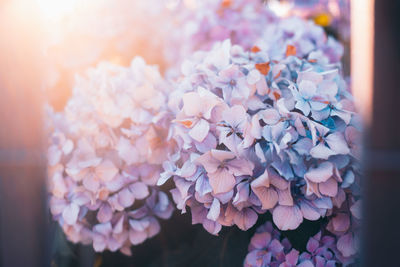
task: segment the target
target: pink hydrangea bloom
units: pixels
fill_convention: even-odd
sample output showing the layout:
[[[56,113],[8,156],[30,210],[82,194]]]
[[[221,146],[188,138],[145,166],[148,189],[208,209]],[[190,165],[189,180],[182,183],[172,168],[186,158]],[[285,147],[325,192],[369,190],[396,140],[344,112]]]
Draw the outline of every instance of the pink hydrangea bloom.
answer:
[[[301,253],[297,250],[293,248],[289,240],[285,238],[283,238],[278,230],[274,229],[271,222],[267,222],[258,228],[255,233],[250,242],[249,251],[245,259],[244,266],[249,267],[274,266],[281,267],[292,267],[296,266],[305,267],[322,267],[347,266],[354,262],[354,257],[344,258],[336,247],[340,242],[333,236],[319,232],[308,240],[305,251]]]
[[[166,58],[170,58],[172,67],[177,63],[178,69],[181,63],[195,52],[201,50],[210,50],[215,43],[229,38],[233,44],[240,45],[244,50],[256,52],[261,50],[269,56],[270,60],[282,60],[289,54],[307,58],[313,61],[319,61],[322,65],[339,63],[344,51],[343,46],[333,38],[326,35],[323,28],[310,21],[298,17],[278,18],[262,0],[241,0],[237,1],[227,0],[207,0],[205,1],[182,1],[171,9],[175,19],[171,26],[171,35],[169,39],[171,44],[166,47]],[[180,47],[172,51],[169,47]],[[227,73],[233,70],[226,70]],[[173,72],[175,68],[170,68]]]
[[[274,229],[271,222],[267,222],[258,228],[257,228],[256,232],[251,239],[250,243],[248,248],[249,252],[246,257],[244,263],[245,267],[279,266],[286,261],[287,253],[290,258],[289,252],[292,251],[292,247],[288,239],[282,237],[278,230]],[[297,258],[295,262],[297,264]]]
[[[172,62],[180,62],[189,56],[194,52],[200,50],[208,50],[212,47],[214,43],[230,38],[234,44],[239,44],[249,50],[254,44],[256,40],[260,37],[266,26],[276,20],[275,16],[260,0],[206,0],[204,1],[180,1],[180,3],[172,8],[172,12],[174,15],[174,22],[171,26],[171,35],[169,39],[172,45],[168,45],[165,53],[167,58]],[[181,48],[171,52],[169,47],[179,46]]]
[[[349,140],[357,126],[351,96],[338,69],[321,61],[298,57],[290,53],[279,61],[272,60],[264,50],[247,52],[240,46],[234,46],[228,40],[217,44],[209,51],[197,52],[191,61],[186,61],[182,67],[183,76],[178,81],[175,100],[169,104],[176,114],[172,127],[173,137],[180,148],[174,157],[164,164],[167,168],[158,183],[163,184],[169,177],[173,177],[176,187],[172,193],[179,209],[185,212],[187,206],[191,207],[193,222],[202,224],[210,233],[217,234],[222,225],[229,226],[235,224],[240,228],[246,230],[256,222],[257,213],[272,212],[274,223],[282,230],[294,230],[305,220],[316,220],[325,216],[339,203],[339,199],[346,189],[349,193],[358,173],[357,160],[350,150],[358,146]]]
[[[50,115],[54,117],[54,129],[51,137],[48,156],[49,162],[49,187],[51,195],[50,206],[53,217],[61,225],[69,240],[75,242],[92,243],[96,251],[110,250],[114,251],[119,250],[130,255],[130,246],[138,244],[160,232],[159,218],[167,219],[171,216],[173,208],[166,193],[160,191],[156,184],[162,170],[162,164],[174,149],[176,143],[170,139],[169,124],[172,118],[167,106],[170,85],[163,80],[156,67],[146,65],[141,58],[135,58],[128,69],[107,63],[100,64],[97,68],[89,70],[86,77],[78,78],[73,95],[63,113]]]

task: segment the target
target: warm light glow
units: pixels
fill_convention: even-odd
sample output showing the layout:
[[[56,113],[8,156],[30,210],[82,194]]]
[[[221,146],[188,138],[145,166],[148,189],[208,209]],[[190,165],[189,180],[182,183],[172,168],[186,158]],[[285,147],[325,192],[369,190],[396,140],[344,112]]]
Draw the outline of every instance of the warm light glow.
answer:
[[[341,12],[340,13],[340,8],[338,2],[335,0],[330,0],[328,4],[328,9],[332,16],[335,17],[339,17]]]
[[[68,14],[73,12],[77,7],[79,0],[36,0],[40,14],[44,19],[59,19]]]
[[[293,6],[293,3],[285,2],[287,1],[270,0],[268,3],[269,8],[277,15],[280,17],[285,17],[289,15],[290,10]]]
[[[352,0],[351,5],[351,59],[352,89],[355,97],[355,101],[363,117],[365,125],[370,126],[372,109],[373,85],[373,68],[374,26],[374,0]]]

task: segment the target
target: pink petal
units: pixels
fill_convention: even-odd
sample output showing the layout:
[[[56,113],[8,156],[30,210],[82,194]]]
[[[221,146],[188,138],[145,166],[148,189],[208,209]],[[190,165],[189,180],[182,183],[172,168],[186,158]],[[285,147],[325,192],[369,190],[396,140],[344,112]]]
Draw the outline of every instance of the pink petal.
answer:
[[[300,208],[304,218],[308,220],[312,220],[313,221],[318,220],[321,216],[317,209],[313,207],[306,201],[301,201],[299,204]]]
[[[106,160],[96,167],[96,174],[98,178],[105,182],[112,180],[114,177],[119,171],[115,166],[110,160]]]
[[[197,142],[196,141],[195,145],[199,152],[204,153],[212,149],[215,149],[217,145],[217,140],[215,136],[210,132],[209,133],[206,137],[201,143]]]
[[[244,129],[244,124],[246,121],[248,115],[247,114],[245,108],[241,105],[236,105],[228,109],[224,110],[222,114],[222,115],[225,120],[229,125],[236,126],[240,129]]]
[[[315,259],[315,263],[316,261],[315,267],[325,267],[325,259],[318,255],[313,259]]]
[[[247,175],[251,175],[253,174],[254,164],[251,162],[247,160],[237,158],[230,161],[229,162],[228,167],[229,171],[233,173],[236,176]]]
[[[214,173],[208,173],[209,180],[210,184],[213,189],[214,194],[224,193],[228,192],[232,190],[236,184],[236,180],[234,176],[225,169],[219,169]]]
[[[67,205],[67,203],[65,199],[63,197],[62,199],[52,196],[50,200],[50,210],[53,215],[58,215],[62,213]]]
[[[214,198],[214,199],[210,207],[209,211],[207,215],[207,219],[214,221],[218,221],[217,220],[220,214],[220,203],[217,198]]]
[[[319,92],[322,94],[327,95],[331,97],[335,97],[338,92],[338,87],[336,83],[336,82],[328,80],[323,80],[319,85]]]
[[[355,254],[356,254],[357,250],[355,246],[354,237],[353,239],[352,233],[348,233],[348,234],[341,236],[337,242],[337,247],[344,257],[349,257]]]
[[[360,137],[360,133],[355,127],[351,126],[350,126],[345,129],[345,138],[349,143],[353,143],[359,141],[358,138]]]
[[[284,248],[283,244],[276,239],[273,239],[269,245],[268,248],[272,253],[276,254],[282,252]]]
[[[276,206],[272,213],[274,222],[280,230],[293,230],[297,228],[302,222],[303,221],[303,217],[301,212],[299,208],[296,206],[288,207],[290,206]]]
[[[290,206],[294,205],[293,204],[293,199],[289,188],[285,190],[277,190],[278,195],[278,199],[279,205]]]
[[[312,82],[307,80],[303,80],[298,84],[299,90],[299,91],[303,96],[307,97],[311,97],[315,95],[317,90],[317,89],[316,85]]]
[[[307,243],[307,248],[306,246],[308,252],[313,253],[318,247],[319,249],[319,241],[312,237],[311,237]]]
[[[175,178],[174,180],[175,182],[176,187],[179,191],[183,199],[187,197],[189,188],[192,186],[192,182],[188,181],[184,179]]]
[[[100,183],[96,178],[91,175],[89,175],[83,179],[83,184],[85,188],[92,192],[96,192],[100,187]]]
[[[137,150],[131,143],[129,140],[123,137],[120,137],[117,147],[118,155],[129,165],[139,161],[140,160],[138,151]]]
[[[228,203],[226,209],[225,207],[225,212],[224,212],[222,217],[221,215],[218,219],[218,221],[221,225],[226,226],[231,226],[234,224],[233,222],[235,215],[237,211],[233,206],[232,204]]]
[[[345,232],[349,229],[350,225],[350,220],[348,215],[343,213],[340,213],[331,219],[332,221],[333,229],[338,232]]]
[[[148,228],[147,226],[147,230],[148,238],[150,238],[154,236],[160,232],[161,227],[158,221],[158,220],[153,217],[150,217],[150,222]]]
[[[131,206],[134,202],[135,199],[133,195],[128,188],[126,188],[122,190],[118,193],[118,201],[122,206],[126,208]]]
[[[181,209],[183,214],[184,213],[186,212],[186,201],[191,197],[190,195],[185,197],[185,198],[183,197],[178,189],[174,188],[175,189],[170,190],[173,199],[176,204],[177,207],[180,211]],[[193,210],[192,213],[193,215]]]
[[[269,187],[270,185],[269,177],[267,169],[266,169],[262,175],[261,175],[251,182],[251,186],[252,188],[265,187]]]
[[[198,157],[195,161],[196,163],[200,164],[205,168],[208,173],[215,173],[220,165],[220,161],[214,158],[211,152],[208,152]]]
[[[304,126],[300,118],[298,116],[295,121],[294,125],[297,131],[300,135],[305,137],[307,134]]]
[[[337,181],[333,178],[331,178],[326,181],[319,184],[319,190],[322,194],[327,196],[334,197],[337,195],[338,190],[338,186]]]
[[[209,132],[210,128],[209,124],[206,120],[202,119],[201,118],[189,132],[189,134],[195,141],[200,142],[201,142],[205,139]]]
[[[329,162],[324,162],[315,168],[310,168],[308,172],[305,174],[305,178],[315,183],[319,183],[327,181],[333,174],[333,164]]]
[[[331,156],[336,154],[335,152],[326,146],[322,143],[319,144],[311,149],[310,152],[311,156],[315,157],[316,158],[323,159],[327,159]]]
[[[146,240],[147,236],[146,232],[138,231],[136,231],[132,229],[129,232],[129,238],[130,242],[134,245],[137,245],[142,243]]]
[[[66,206],[62,214],[63,217],[66,223],[70,225],[75,224],[77,220],[79,212],[79,207],[78,205],[74,203],[70,203],[70,204]]]
[[[299,83],[300,81],[305,80],[313,82],[313,83],[318,84],[323,80],[323,76],[321,74],[314,72],[300,72],[298,78]]]
[[[51,191],[54,196],[59,198],[63,198],[64,196],[68,191],[68,189],[63,176],[62,173],[58,172],[51,177],[52,183],[52,187],[53,187]]]
[[[269,209],[273,208],[276,204],[278,200],[278,194],[274,189],[270,188],[267,188],[271,185],[269,183],[269,179],[267,171],[266,170],[263,175],[260,176],[251,183],[251,187],[256,196],[258,197],[262,204],[262,209],[266,210]]]
[[[346,195],[344,191],[342,191],[344,190],[340,188],[339,187],[338,192],[334,198],[332,198],[332,201],[335,206],[339,208],[341,207],[343,203],[346,199]]]
[[[184,94],[182,98],[183,104],[183,109],[184,113],[188,116],[196,116],[200,114],[204,107],[202,101],[199,101],[199,94],[195,92],[191,92]]]
[[[202,205],[199,205],[195,206],[191,206],[192,220],[192,224],[204,223],[203,222],[203,220],[205,220],[207,215],[207,211],[205,207]]]
[[[215,198],[219,198],[218,199],[222,204],[226,204],[231,201],[233,196],[234,190],[232,190],[230,191],[225,193],[213,194]]]
[[[53,145],[48,148],[47,157],[48,165],[53,166],[55,166],[60,160],[62,156],[62,152],[57,146]]]
[[[252,246],[257,249],[261,249],[267,247],[271,240],[271,234],[268,232],[263,232],[261,233],[255,233],[251,240],[251,246]]]
[[[217,107],[222,102],[221,99],[214,94],[208,90],[201,87],[198,87],[198,93],[201,98],[201,103],[203,107],[202,110],[202,115],[205,119],[210,120],[211,118],[213,109]]]
[[[284,190],[288,188],[288,184],[289,184],[285,179],[273,172],[269,172],[269,175],[270,183],[277,188],[281,190]]]
[[[98,233],[104,236],[108,236],[112,231],[112,226],[110,222],[105,223],[97,224],[93,227],[93,232]]]
[[[93,247],[96,252],[101,252],[105,250],[107,245],[106,238],[100,235],[95,235],[93,238]]]
[[[222,150],[218,150],[214,149],[210,151],[213,158],[221,162],[233,159],[235,158],[235,154],[231,152]]]
[[[351,207],[350,210],[353,216],[358,219],[361,219],[362,216],[361,211],[361,200],[356,201]]]
[[[221,224],[218,223],[207,219],[205,219],[203,223],[203,226],[209,233],[214,235],[218,235],[218,234],[222,227]]]
[[[310,181],[306,179],[307,186],[306,191],[306,195],[309,196],[313,194],[313,193],[319,197],[321,197],[321,195],[318,188],[318,183],[315,183]]]
[[[145,230],[149,225],[149,221],[146,219],[142,219],[144,220],[129,220],[129,224],[132,229],[136,231],[145,231]]]
[[[196,181],[195,187],[195,191],[199,193],[202,196],[206,195],[208,193],[212,192],[212,188],[207,177],[206,178],[205,174],[201,174]]]
[[[186,161],[181,168],[179,172],[179,176],[181,176],[187,178],[193,176],[197,170],[197,166],[190,161]]]
[[[113,233],[118,234],[122,233],[124,226],[124,222],[125,216],[122,215],[114,226]]]
[[[307,155],[310,151],[312,147],[312,140],[307,138],[303,138],[299,140],[293,145],[293,146],[295,150],[302,155]]]
[[[149,195],[149,191],[147,185],[141,182],[136,182],[129,186],[129,188],[132,194],[135,199],[139,199],[140,200],[145,198]]]
[[[285,257],[287,263],[293,266],[295,266],[297,264],[299,253],[300,252],[294,249],[292,249]]]
[[[330,134],[326,137],[326,141],[331,149],[332,150],[336,152],[338,154],[343,154],[345,155],[350,153],[350,150],[342,134],[338,132]]]
[[[323,209],[332,209],[332,203],[331,198],[327,197],[324,197],[320,198],[313,200],[313,204],[318,208]]]
[[[111,206],[107,203],[103,203],[105,204],[102,204],[97,214],[97,218],[100,223],[104,223],[110,221],[112,217],[112,213],[113,214]]]
[[[254,69],[250,71],[247,76],[247,81],[250,85],[254,85],[255,84],[259,81],[261,77],[260,72],[256,69]]]
[[[267,124],[272,125],[278,123],[281,118],[281,117],[278,111],[275,109],[269,108],[271,109],[266,109],[262,111],[259,113],[262,120]]]
[[[256,222],[258,218],[258,216],[256,212],[250,208],[246,208],[241,211],[237,212],[234,218],[234,221],[237,226],[242,230],[245,231],[252,227]]]
[[[243,182],[239,184],[238,184],[236,188],[237,192],[233,200],[232,204],[240,210],[248,201],[250,193],[250,187],[248,183],[247,182]]]

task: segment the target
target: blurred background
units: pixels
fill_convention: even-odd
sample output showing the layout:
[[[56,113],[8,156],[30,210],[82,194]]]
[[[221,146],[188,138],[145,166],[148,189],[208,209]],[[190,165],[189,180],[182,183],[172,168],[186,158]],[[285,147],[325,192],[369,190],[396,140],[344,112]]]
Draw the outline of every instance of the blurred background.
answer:
[[[43,130],[43,108],[45,103],[49,103],[57,110],[62,110],[70,94],[75,75],[105,59],[121,65],[127,65],[133,56],[140,54],[150,63],[159,64],[162,71],[166,64],[162,50],[163,34],[168,34],[168,29],[159,31],[163,19],[172,19],[170,8],[174,1],[148,0],[154,2],[151,12],[146,11],[145,21],[141,15],[146,5],[141,1],[122,0],[117,2],[102,0],[98,1],[56,0],[2,0],[0,4],[0,122],[0,266],[83,266],[240,266],[247,251],[247,245],[254,231],[243,232],[237,229],[224,229],[219,237],[210,236],[199,226],[191,227],[189,216],[174,216],[171,220],[163,222],[161,234],[133,250],[133,257],[126,257],[119,253],[95,254],[92,248],[68,243],[61,230],[52,220],[47,208],[46,182],[45,137]],[[396,253],[399,248],[400,235],[398,231],[400,195],[400,130],[397,106],[400,96],[397,79],[400,68],[400,18],[397,14],[400,10],[400,1],[386,0],[373,1],[369,0],[268,0],[264,2],[279,16],[295,15],[313,20],[324,28],[327,33],[341,41],[345,48],[343,63],[345,75],[351,77],[352,87],[361,112],[364,117],[364,166],[365,172],[364,193],[366,200],[364,207],[365,219],[362,244],[362,266],[399,266]],[[312,223],[306,223],[301,231],[305,235],[294,237],[298,247],[304,246],[308,237],[317,231]],[[160,34],[156,37],[149,34],[157,29]]]

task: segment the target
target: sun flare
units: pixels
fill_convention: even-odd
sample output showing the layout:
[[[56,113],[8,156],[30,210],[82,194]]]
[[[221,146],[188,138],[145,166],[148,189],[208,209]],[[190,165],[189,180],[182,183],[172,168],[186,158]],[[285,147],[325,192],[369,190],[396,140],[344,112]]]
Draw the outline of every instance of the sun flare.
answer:
[[[36,0],[38,6],[39,14],[42,18],[47,19],[59,19],[68,14],[72,13],[78,6],[80,2],[81,1],[75,0],[67,0],[69,1],[61,0]]]

